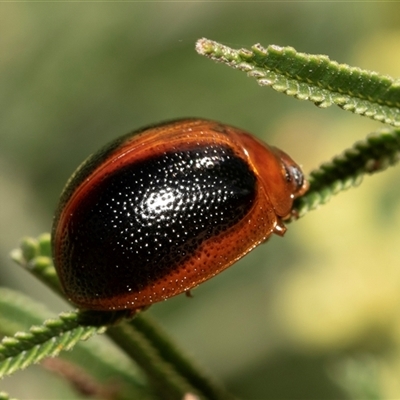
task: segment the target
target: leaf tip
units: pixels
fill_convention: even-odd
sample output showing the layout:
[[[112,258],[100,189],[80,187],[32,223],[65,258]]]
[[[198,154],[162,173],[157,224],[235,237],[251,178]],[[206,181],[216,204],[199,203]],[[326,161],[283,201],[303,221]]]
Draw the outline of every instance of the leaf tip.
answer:
[[[215,42],[205,38],[198,39],[195,45],[195,50],[196,50],[198,54],[207,56],[213,52],[215,46]]]

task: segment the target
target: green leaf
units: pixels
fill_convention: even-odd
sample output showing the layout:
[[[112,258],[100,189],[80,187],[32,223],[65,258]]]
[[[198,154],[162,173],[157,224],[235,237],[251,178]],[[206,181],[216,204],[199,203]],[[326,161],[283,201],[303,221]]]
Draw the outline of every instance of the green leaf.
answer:
[[[99,337],[84,343],[78,342],[73,352],[65,352],[59,355],[64,359],[59,362],[68,362],[68,371],[74,371],[78,368],[90,374],[90,378],[98,383],[96,387],[100,387],[107,384],[112,376],[115,384],[118,381],[121,394],[135,394],[142,399],[150,399],[148,387],[136,366],[109,346],[105,345],[104,340]],[[38,325],[44,320],[49,318],[52,314],[47,308],[24,295],[18,292],[5,288],[0,288],[0,334],[12,336],[16,331],[21,331],[28,330],[31,325]],[[131,398],[129,396],[121,398]]]
[[[308,179],[310,187],[306,194],[295,200],[293,215],[297,218],[303,216],[308,212],[327,202],[336,194],[351,187],[361,183],[363,176],[370,175],[383,171],[389,167],[398,163],[400,156],[400,129],[393,129],[387,128],[379,131],[368,136],[365,140],[355,143],[353,147],[344,151],[341,155],[335,157],[329,162],[324,163],[318,168],[311,172]]]
[[[77,313],[72,312],[70,313],[61,313],[58,319],[49,319],[39,326],[32,326],[28,332],[18,332],[12,337],[4,337],[0,344],[0,377],[9,375],[18,370],[28,367],[29,365],[37,363],[46,357],[53,357],[57,355],[62,351],[71,349],[78,341],[87,339],[96,334],[104,331],[104,327],[83,327],[78,325],[78,317]]]
[[[11,253],[11,257],[14,261],[25,269],[26,269],[41,281],[56,292],[62,294],[60,283],[51,258],[51,253],[50,234],[45,233],[36,238],[26,237],[21,240],[20,248],[14,249]]]
[[[372,72],[332,61],[325,55],[313,55],[297,52],[291,47],[282,47],[274,45],[264,48],[259,44],[252,46],[251,50],[243,49],[236,50],[207,39],[199,39],[196,44],[196,50],[200,54],[245,72],[250,76],[255,78],[260,85],[271,87],[275,90],[297,98],[301,100],[308,100],[320,107],[327,107],[335,104],[345,110],[377,120],[395,126],[400,126],[400,79],[395,79]]]

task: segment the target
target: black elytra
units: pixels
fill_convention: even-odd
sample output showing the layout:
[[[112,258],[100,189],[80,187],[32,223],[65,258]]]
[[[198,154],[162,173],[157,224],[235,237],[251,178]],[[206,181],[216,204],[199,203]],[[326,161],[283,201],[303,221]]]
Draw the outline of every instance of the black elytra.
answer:
[[[245,162],[234,154],[230,148],[215,145],[197,147],[187,151],[171,153],[134,163],[111,173],[96,187],[91,190],[69,221],[70,229],[74,236],[73,241],[66,241],[63,252],[70,254],[69,263],[74,264],[63,268],[71,273],[64,276],[65,285],[72,285],[84,292],[75,294],[85,296],[89,293],[97,297],[107,297],[111,287],[114,295],[143,289],[154,281],[166,276],[187,258],[207,239],[236,224],[251,208],[256,192],[256,177]],[[81,282],[77,286],[75,280]]]

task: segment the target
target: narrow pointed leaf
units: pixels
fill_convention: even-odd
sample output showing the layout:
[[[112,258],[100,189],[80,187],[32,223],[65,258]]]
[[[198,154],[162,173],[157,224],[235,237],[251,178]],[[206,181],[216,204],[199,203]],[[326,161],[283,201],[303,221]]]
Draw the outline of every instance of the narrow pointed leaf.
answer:
[[[196,44],[196,50],[200,54],[245,72],[250,76],[255,78],[260,85],[271,87],[275,90],[297,98],[301,100],[308,100],[320,107],[327,107],[335,104],[345,110],[377,120],[395,126],[400,126],[400,79],[396,79],[373,72],[331,61],[326,55],[313,55],[297,52],[291,47],[283,47],[271,45],[264,49],[260,44],[252,46],[251,50],[243,49],[236,50],[207,39],[200,39]]]
[[[46,357],[53,357],[57,355],[62,351],[71,349],[78,341],[85,340],[97,333],[104,331],[103,327],[83,327],[78,325],[78,320],[77,313],[62,313],[58,319],[53,319],[47,320],[42,326],[34,326],[27,332],[18,332],[12,337],[4,337],[0,344],[0,377],[11,374],[19,369],[23,369],[32,364],[37,363]]]
[[[122,394],[131,396],[120,398],[130,398],[133,394],[141,399],[150,399],[149,389],[142,375],[136,366],[117,352],[112,347],[104,345],[104,341],[99,338],[95,338],[84,343],[81,342],[77,343],[72,352],[65,352],[59,355],[63,358],[57,363],[68,363],[69,366],[68,371],[74,371],[80,367],[85,373],[89,374],[91,379],[99,386],[103,385],[107,386],[111,376],[114,383],[118,381],[118,389]],[[10,289],[0,287],[0,335],[5,335],[12,336],[17,331],[27,331],[31,325],[40,325],[43,321],[49,318],[53,315],[47,308],[21,293]],[[25,333],[19,337],[26,336],[29,340],[29,335]],[[41,328],[33,328],[34,331]],[[48,359],[46,365],[50,365]],[[54,365],[55,361],[50,364]],[[37,239],[30,239],[34,241]]]
[[[372,134],[364,140],[358,142],[351,148],[346,150],[340,155],[333,158],[331,162],[324,163],[317,169],[311,172],[309,177],[310,187],[307,193],[295,201],[294,208],[296,217],[304,216],[308,212],[327,202],[336,194],[351,187],[359,184],[364,176],[380,172],[398,163],[400,156],[400,129],[385,129]]]

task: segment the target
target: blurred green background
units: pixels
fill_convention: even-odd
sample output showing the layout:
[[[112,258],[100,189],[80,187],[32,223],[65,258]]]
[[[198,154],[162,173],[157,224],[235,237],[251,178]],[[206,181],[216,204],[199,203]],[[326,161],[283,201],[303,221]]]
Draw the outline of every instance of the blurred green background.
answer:
[[[168,119],[195,116],[214,119],[246,129],[289,153],[308,172],[381,126],[377,123],[333,108],[323,110],[261,87],[241,73],[197,55],[193,48],[197,38],[206,37],[234,47],[248,47],[256,43],[294,46],[298,51],[328,54],[331,59],[399,77],[400,73],[400,4],[395,2],[355,3],[316,2],[228,3],[223,2],[55,3],[1,3],[0,13],[0,285],[22,290],[58,312],[70,308],[9,260],[9,253],[24,235],[34,236],[50,230],[53,212],[64,183],[81,161],[107,141],[144,125]],[[400,399],[400,204],[399,167],[365,180],[361,186],[340,195],[325,206],[290,226],[284,239],[273,238],[230,269],[195,290],[192,300],[181,295],[148,310],[186,351],[235,394],[244,399]],[[35,367],[2,381],[0,387],[20,399],[79,399],[60,379]]]

